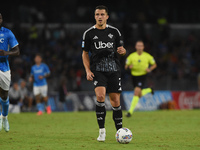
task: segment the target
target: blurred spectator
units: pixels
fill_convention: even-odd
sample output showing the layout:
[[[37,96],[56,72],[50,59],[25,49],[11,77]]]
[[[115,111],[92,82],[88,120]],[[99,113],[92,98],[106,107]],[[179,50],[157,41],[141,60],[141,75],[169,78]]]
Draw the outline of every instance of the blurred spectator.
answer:
[[[22,79],[20,81],[20,91],[22,96],[21,100],[22,98],[21,102],[22,100],[22,111],[31,111],[33,100],[33,95],[31,91],[28,91],[28,88],[26,86],[26,81]]]
[[[68,92],[67,87],[67,80],[65,76],[62,76],[60,79],[59,94],[59,100],[62,104],[62,107],[67,110],[70,111],[75,111],[82,110],[83,108],[82,104],[80,103],[78,99],[79,99],[76,94],[72,92]]]
[[[59,94],[59,98],[60,102],[64,103],[66,99],[66,97],[69,93],[67,89],[67,80],[65,76],[62,76],[60,79]]]
[[[21,107],[22,101],[22,95],[20,91],[20,86],[19,88],[18,82],[14,82],[9,91],[9,96],[10,104],[16,105],[20,105]]]

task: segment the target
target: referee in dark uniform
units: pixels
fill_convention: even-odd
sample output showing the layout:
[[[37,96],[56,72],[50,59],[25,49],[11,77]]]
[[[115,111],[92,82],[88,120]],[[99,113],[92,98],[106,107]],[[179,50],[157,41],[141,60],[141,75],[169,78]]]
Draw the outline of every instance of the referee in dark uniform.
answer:
[[[83,50],[82,57],[87,76],[87,80],[93,81],[96,95],[97,99],[96,106],[96,112],[97,120],[99,127],[99,137],[96,139],[99,141],[105,141],[106,133],[105,126],[104,128],[106,112],[105,107],[105,97],[106,93],[110,93],[109,94],[110,101],[113,109],[113,119],[115,123],[116,130],[122,127],[122,112],[120,104],[120,94],[122,90],[121,85],[121,78],[120,63],[118,58],[118,54],[122,56],[126,54],[126,50],[123,46],[123,42],[121,36],[121,34],[118,29],[114,27],[107,24],[107,19],[109,18],[108,13],[108,7],[102,5],[95,7],[95,16],[96,24],[84,32],[83,37],[82,48]],[[92,54],[89,57],[89,51]]]

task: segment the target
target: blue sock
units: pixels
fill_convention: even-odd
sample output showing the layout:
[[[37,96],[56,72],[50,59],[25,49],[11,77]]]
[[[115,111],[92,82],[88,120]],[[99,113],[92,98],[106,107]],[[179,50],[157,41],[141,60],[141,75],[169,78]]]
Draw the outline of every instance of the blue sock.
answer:
[[[37,103],[37,107],[38,111],[43,111],[43,104],[41,103]]]
[[[7,99],[5,101],[0,98],[1,103],[2,107],[2,114],[3,116],[7,116],[8,115],[9,107],[9,97],[7,97]]]

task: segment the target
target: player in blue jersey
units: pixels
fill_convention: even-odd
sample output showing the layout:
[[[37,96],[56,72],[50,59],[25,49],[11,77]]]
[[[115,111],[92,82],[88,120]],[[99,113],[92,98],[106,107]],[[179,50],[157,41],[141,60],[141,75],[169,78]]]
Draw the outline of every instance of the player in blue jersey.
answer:
[[[8,132],[9,130],[9,124],[7,116],[8,116],[9,105],[9,101],[8,92],[10,87],[11,77],[9,64],[8,60],[8,56],[11,55],[15,56],[20,54],[19,48],[18,46],[19,44],[11,30],[8,29],[2,26],[3,20],[1,13],[0,14],[0,102],[2,106],[2,111],[0,111],[0,131],[1,131],[3,126],[4,130]]]
[[[36,54],[35,59],[35,65],[32,66],[31,71],[31,77],[29,79],[30,82],[33,82],[33,91],[37,105],[38,111],[37,115],[42,115],[44,111],[44,108],[42,103],[45,102],[47,107],[46,108],[47,113],[50,114],[51,112],[51,108],[49,104],[48,106],[48,88],[46,78],[50,75],[50,71],[48,66],[44,63],[42,63],[42,56],[40,54]]]

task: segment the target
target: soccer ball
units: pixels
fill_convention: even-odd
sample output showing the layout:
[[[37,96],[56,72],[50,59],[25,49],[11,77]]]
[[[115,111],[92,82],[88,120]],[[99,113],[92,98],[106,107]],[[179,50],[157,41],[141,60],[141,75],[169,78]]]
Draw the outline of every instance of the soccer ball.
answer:
[[[116,133],[115,137],[116,137],[117,142],[124,144],[128,144],[132,139],[132,134],[131,130],[130,130],[127,128],[120,128]]]

